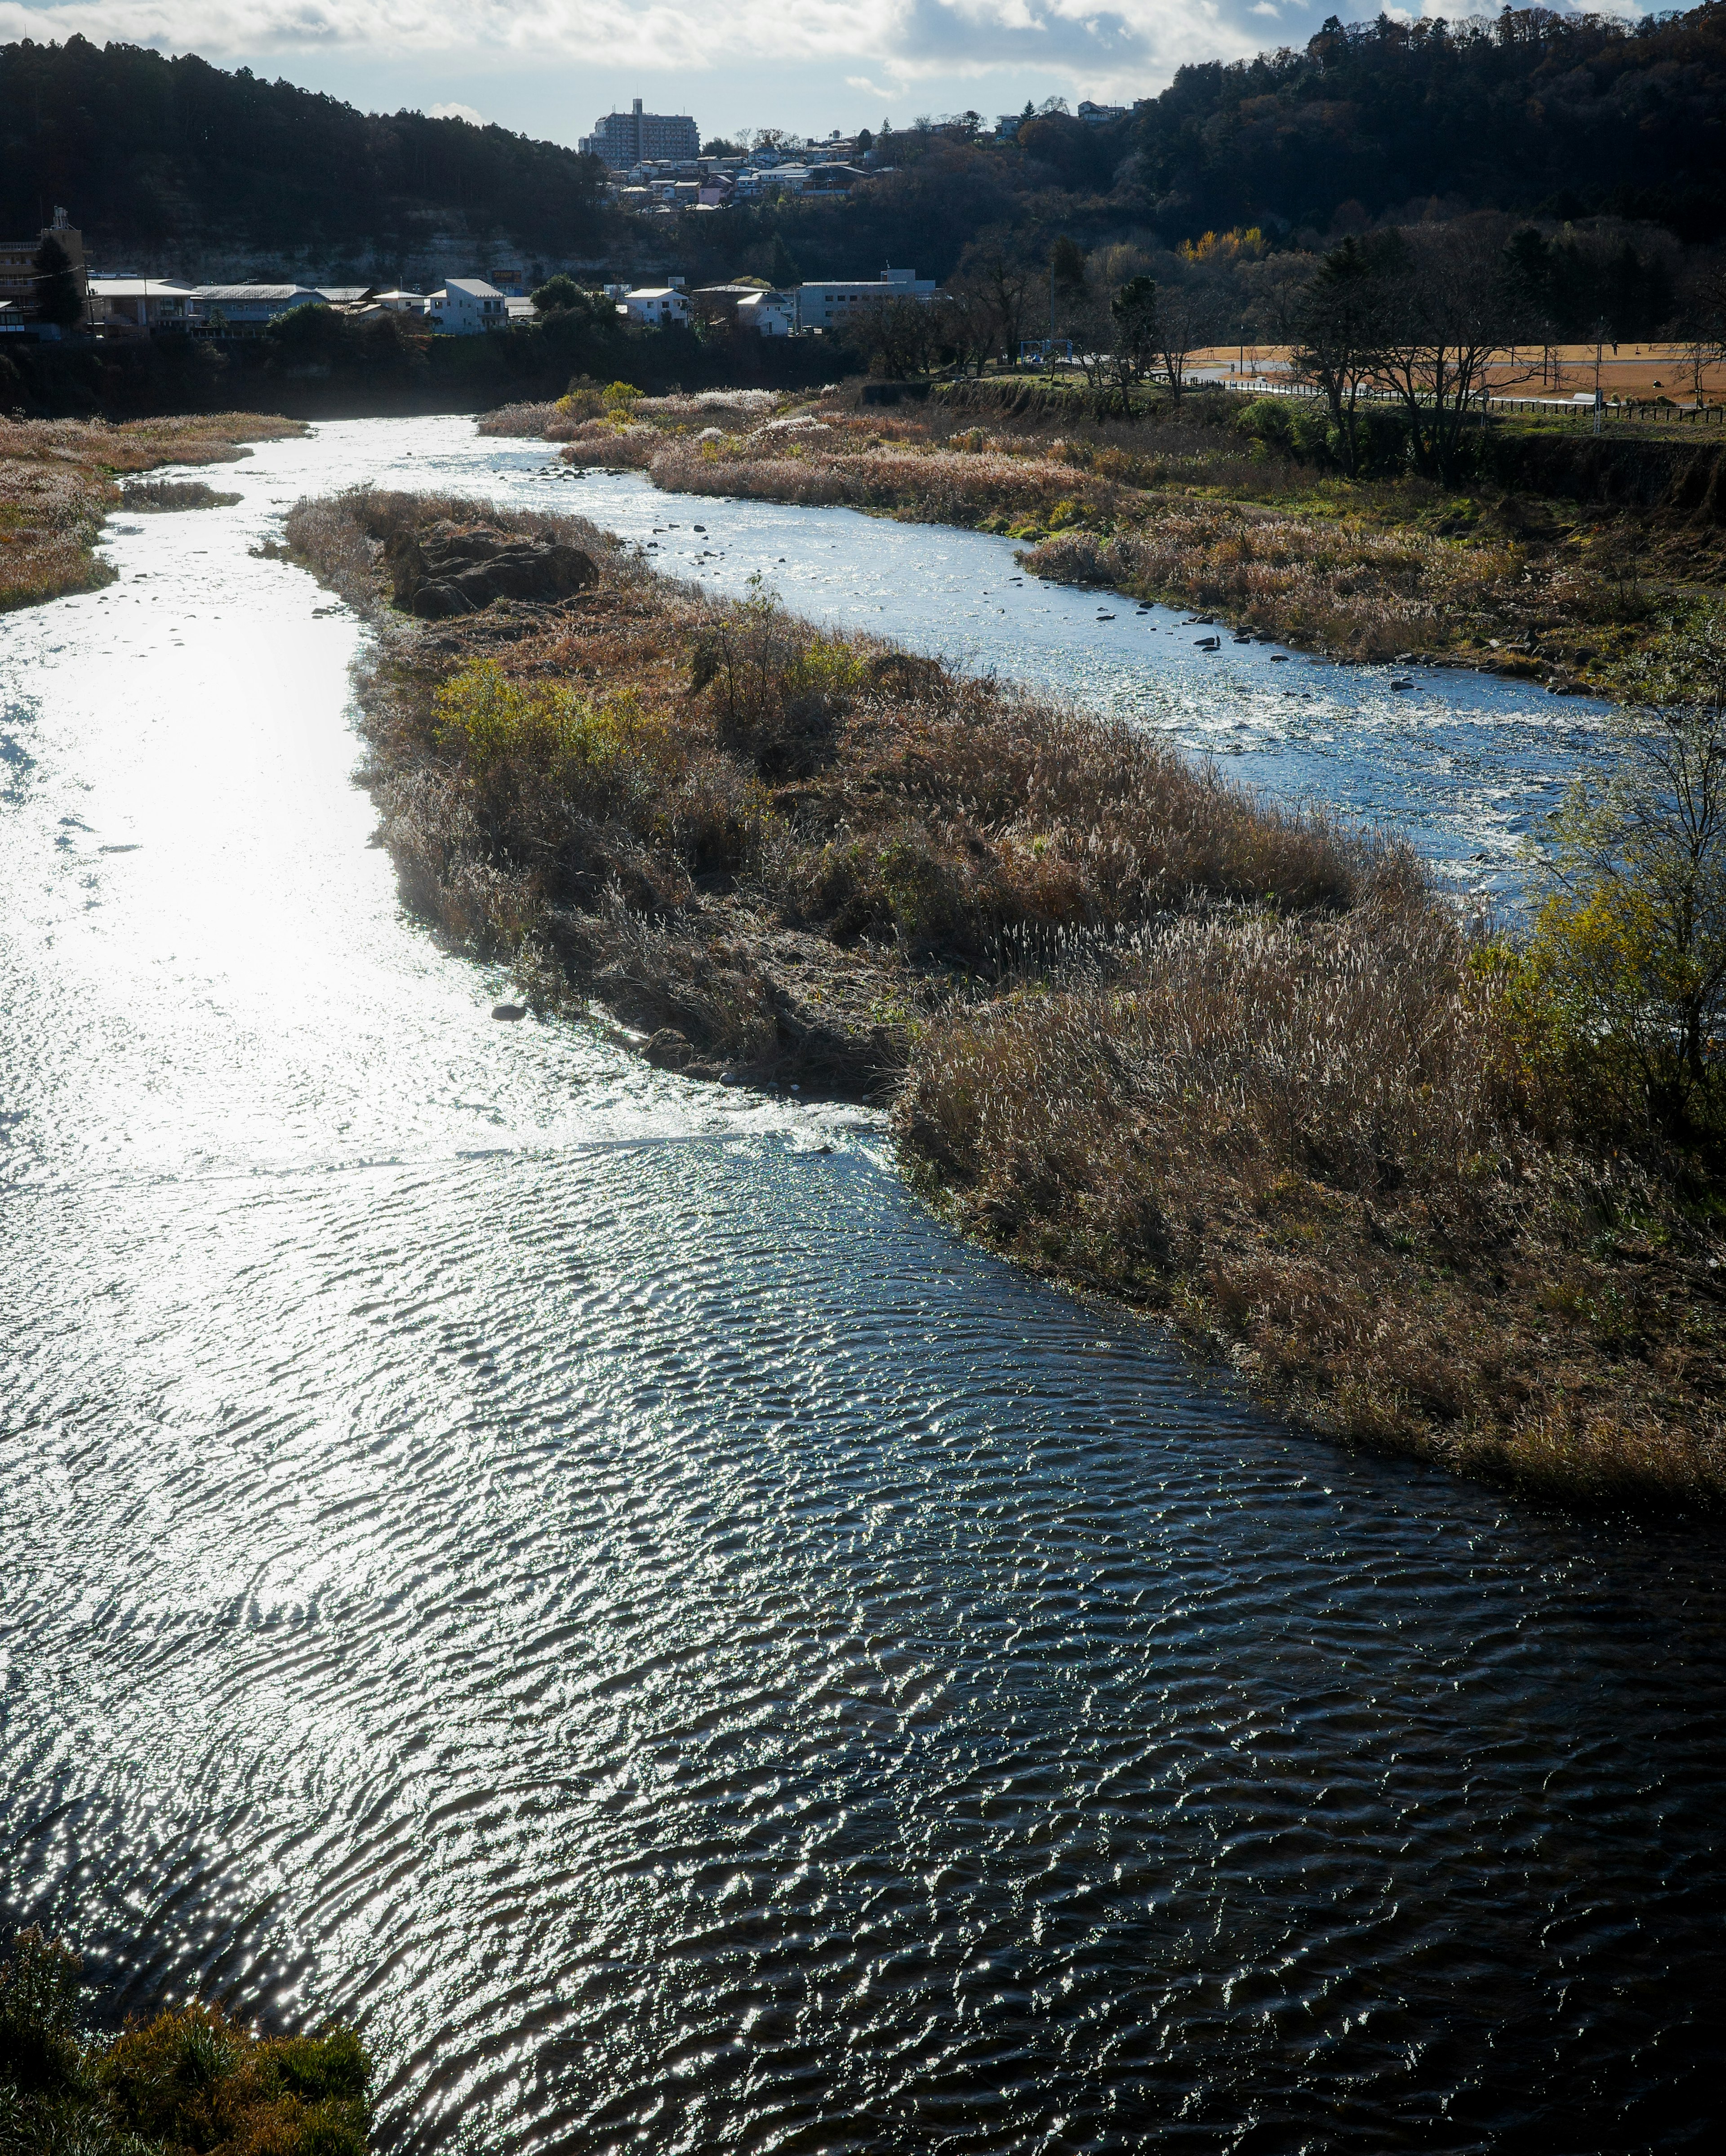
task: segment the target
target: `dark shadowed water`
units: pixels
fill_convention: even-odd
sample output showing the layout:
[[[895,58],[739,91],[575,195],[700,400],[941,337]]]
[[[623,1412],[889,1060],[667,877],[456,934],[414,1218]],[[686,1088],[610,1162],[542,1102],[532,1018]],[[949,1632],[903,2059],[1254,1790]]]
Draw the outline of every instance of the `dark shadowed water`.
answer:
[[[1287,1433],[1134,1321],[1055,1294],[954,1241],[905,1196],[867,1118],[735,1096],[652,1072],[596,1029],[491,1022],[501,983],[402,919],[352,768],[343,685],[358,631],[306,578],[245,552],[298,492],[376,470],[487,484],[497,454],[455,421],[335,427],[240,466],[243,506],[118,531],[113,590],[0,621],[0,1911],[72,1928],[113,2010],[231,1984],[283,2015],[357,2016],[380,2056],[389,2151],[1523,2151],[1708,2150],[1718,2125],[1726,1552],[1717,1529],[1565,1521],[1400,1463],[1360,1460]]]

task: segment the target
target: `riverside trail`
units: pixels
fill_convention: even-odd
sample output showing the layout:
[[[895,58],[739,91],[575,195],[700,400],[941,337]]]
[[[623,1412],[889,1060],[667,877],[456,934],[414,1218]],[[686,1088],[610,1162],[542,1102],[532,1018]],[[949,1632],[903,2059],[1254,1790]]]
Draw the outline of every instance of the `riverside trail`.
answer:
[[[330,425],[223,472],[239,506],[110,527],[110,590],[9,616],[0,654],[0,977],[4,982],[0,1513],[6,1526],[0,1916],[71,1928],[114,2010],[228,1984],[296,2018],[352,2017],[379,2055],[380,2146],[390,2150],[1278,2148],[1646,2150],[1708,2146],[1726,1874],[1716,1823],[1726,1718],[1726,1546],[1717,1527],[1566,1519],[1423,1470],[1295,1437],[1132,1317],[1053,1292],[948,1235],[901,1188],[870,1117],[680,1081],[590,1028],[491,1021],[506,983],[403,917],[354,769],[347,675],[362,633],[308,576],[252,554],[296,498],[365,478],[568,506],[734,590],[761,567],[799,608],[998,664],[1105,701],[1163,694],[1121,621],[1095,631],[1083,593],[997,594],[1004,543],[834,513],[670,500],[629,479],[544,480],[542,449],[479,440],[463,420]],[[1170,721],[1187,737],[1244,733],[1243,777],[1318,788],[1405,823],[1467,888],[1511,887],[1515,831],[1561,778],[1589,709],[1450,675],[1391,700],[1370,675],[1224,649],[1227,688],[1158,614]],[[1302,670],[1325,712],[1275,732],[1283,676]]]

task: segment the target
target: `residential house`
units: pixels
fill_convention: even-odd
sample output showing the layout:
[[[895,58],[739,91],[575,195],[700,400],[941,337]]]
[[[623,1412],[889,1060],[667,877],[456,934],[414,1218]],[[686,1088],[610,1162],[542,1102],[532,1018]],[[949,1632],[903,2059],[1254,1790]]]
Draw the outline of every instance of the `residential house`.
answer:
[[[689,304],[684,291],[670,286],[636,289],[627,293],[619,305],[619,311],[649,326],[661,328],[676,326],[686,326],[690,317]]]
[[[443,290],[430,295],[426,309],[433,330],[444,334],[471,335],[506,327],[508,317],[505,295],[489,282],[475,278],[448,278]]]
[[[738,302],[735,317],[739,329],[753,330],[765,337],[794,335],[796,325],[796,306],[794,296],[778,291],[758,291]]]
[[[792,335],[795,326],[795,300],[792,295],[747,284],[727,284],[696,289],[689,295],[691,308],[699,319],[711,322],[727,322],[767,336]]]
[[[870,176],[860,168],[841,162],[813,163],[809,168],[803,191],[807,194],[845,194]]]
[[[801,330],[817,329],[825,331],[841,329],[862,309],[905,298],[928,304],[936,290],[936,280],[917,279],[914,270],[888,266],[877,280],[825,280],[804,282],[797,292],[797,326]]]

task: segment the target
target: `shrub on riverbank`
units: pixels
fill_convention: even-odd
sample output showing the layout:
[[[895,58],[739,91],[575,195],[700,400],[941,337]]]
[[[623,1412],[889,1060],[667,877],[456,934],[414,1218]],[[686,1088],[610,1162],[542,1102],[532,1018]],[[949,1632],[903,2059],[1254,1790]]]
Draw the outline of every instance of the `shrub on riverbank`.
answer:
[[[370,2060],[352,2030],[339,2027],[319,2036],[265,2037],[213,2007],[194,2002],[136,2024],[108,2041],[81,2026],[81,1961],[65,1944],[28,1928],[18,1934],[0,1971],[0,2149],[8,2156],[365,2156],[371,2143]]]
[[[95,589],[112,580],[112,571],[92,551],[107,513],[122,495],[115,476],[169,464],[203,465],[230,460],[245,453],[241,444],[304,431],[298,423],[244,413],[223,413],[172,419],[147,419],[112,427],[100,422],[0,420],[0,610],[34,604],[74,592]],[[195,482],[187,484],[215,503],[221,499]],[[140,499],[134,507],[169,506]]]
[[[381,625],[380,651],[360,690],[383,829],[409,901],[470,946],[512,958],[542,1008],[591,995],[652,1035],[653,1060],[706,1073],[799,1079],[889,1098],[912,1173],[963,1226],[1032,1265],[1157,1307],[1317,1428],[1572,1495],[1714,1497],[1726,1491],[1726,1333],[1696,1170],[1658,1133],[1602,1119],[1575,1060],[1599,1044],[1562,1026],[1523,956],[1471,938],[1406,854],[1262,805],[1142,730],[1091,718],[866,640],[821,633],[763,598],[732,604],[663,578],[588,526],[450,501],[358,493],[294,511],[292,544]],[[552,609],[500,605],[431,631],[390,612],[381,572],[385,546],[419,522],[469,521],[582,547],[600,564],[597,585]]]

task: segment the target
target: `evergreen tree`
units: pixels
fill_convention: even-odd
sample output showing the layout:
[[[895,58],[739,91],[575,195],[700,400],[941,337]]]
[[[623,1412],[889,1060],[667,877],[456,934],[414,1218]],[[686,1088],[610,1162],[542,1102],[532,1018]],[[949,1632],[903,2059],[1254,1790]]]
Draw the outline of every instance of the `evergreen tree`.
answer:
[[[83,325],[85,315],[85,304],[79,278],[62,244],[51,234],[46,234],[33,260],[36,274],[34,311],[39,321],[67,330]]]

